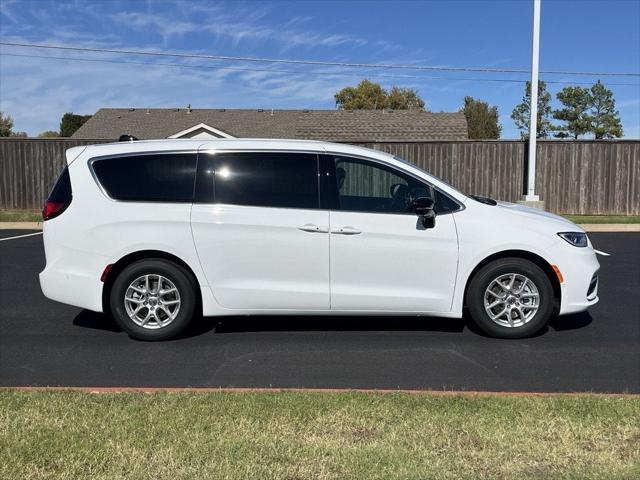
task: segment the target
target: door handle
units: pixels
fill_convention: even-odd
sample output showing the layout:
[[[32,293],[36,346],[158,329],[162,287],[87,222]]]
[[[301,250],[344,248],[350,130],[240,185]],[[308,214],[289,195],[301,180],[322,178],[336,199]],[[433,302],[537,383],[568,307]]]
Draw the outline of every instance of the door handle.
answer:
[[[352,235],[360,234],[363,232],[362,231],[356,228],[349,226],[345,226],[343,227],[331,230],[332,235],[333,234]]]
[[[316,233],[327,233],[328,231],[328,227],[324,227],[313,224],[304,224],[306,225],[301,225],[296,228],[298,229],[305,232]]]

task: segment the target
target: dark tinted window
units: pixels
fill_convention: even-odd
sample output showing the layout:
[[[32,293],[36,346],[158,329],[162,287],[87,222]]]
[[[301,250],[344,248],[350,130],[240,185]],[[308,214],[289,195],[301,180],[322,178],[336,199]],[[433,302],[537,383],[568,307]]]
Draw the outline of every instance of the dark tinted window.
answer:
[[[65,204],[69,204],[72,199],[72,191],[69,172],[66,166],[58,178],[53,188],[48,197],[48,201]]]
[[[323,178],[330,179],[334,177],[335,181],[328,180],[323,191],[328,198],[326,202],[326,208],[353,211],[399,214],[414,213],[410,206],[415,199],[425,197],[434,199],[436,213],[442,213],[459,209],[458,204],[428,184],[418,180],[396,169],[372,162],[353,158],[337,156],[323,156],[323,163],[328,171]]]
[[[349,211],[358,211],[380,213],[413,213],[410,207],[412,199],[431,196],[429,186],[395,170],[378,164],[357,159],[335,156],[333,160],[334,173],[337,185],[338,209]]]
[[[94,161],[93,168],[99,181],[109,196],[117,200],[130,201],[161,202],[192,202],[194,186],[196,162],[196,154],[187,153],[183,154],[159,154],[127,156]]]
[[[313,154],[257,152],[234,153],[201,154],[200,161],[197,198],[201,203],[213,200],[217,203],[252,206],[311,209],[319,207],[317,164],[317,156]]]
[[[437,190],[434,190],[435,194],[435,211],[439,214],[456,211],[460,209],[460,205],[455,201],[446,195]]]

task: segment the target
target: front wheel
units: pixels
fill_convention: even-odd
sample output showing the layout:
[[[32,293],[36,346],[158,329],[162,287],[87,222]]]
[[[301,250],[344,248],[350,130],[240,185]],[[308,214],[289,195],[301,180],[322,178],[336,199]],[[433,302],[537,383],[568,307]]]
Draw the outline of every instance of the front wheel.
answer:
[[[162,259],[150,259],[136,262],[126,267],[116,278],[111,290],[110,305],[114,319],[131,337],[143,340],[164,340],[175,336],[185,329],[194,316],[196,301],[194,286],[187,272],[180,266]]]
[[[542,269],[532,262],[518,258],[506,258],[494,261],[486,265],[473,277],[467,292],[467,304],[474,323],[485,333],[491,336],[501,338],[521,338],[533,335],[546,326],[553,312],[554,298],[553,288],[548,277]]]

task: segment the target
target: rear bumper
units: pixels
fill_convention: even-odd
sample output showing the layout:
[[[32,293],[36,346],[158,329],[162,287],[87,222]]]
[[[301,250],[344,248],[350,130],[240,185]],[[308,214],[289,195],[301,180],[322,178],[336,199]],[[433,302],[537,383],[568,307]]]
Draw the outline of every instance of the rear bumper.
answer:
[[[98,279],[92,278],[84,274],[47,268],[39,274],[40,285],[44,295],[49,299],[70,305],[98,312],[102,312],[102,290],[103,284]]]
[[[101,273],[108,261],[105,257],[89,252],[85,252],[50,242],[45,241],[46,267],[39,275],[40,286],[43,293],[49,299],[70,305],[98,312],[103,312],[102,299],[103,284],[100,280]]]

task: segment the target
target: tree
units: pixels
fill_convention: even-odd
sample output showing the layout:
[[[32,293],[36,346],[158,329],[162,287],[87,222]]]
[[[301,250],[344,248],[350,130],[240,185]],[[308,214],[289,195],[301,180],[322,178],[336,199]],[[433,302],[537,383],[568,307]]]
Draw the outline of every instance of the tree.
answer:
[[[615,102],[612,91],[608,89],[599,80],[590,88],[590,115],[591,131],[594,135],[596,139],[607,139],[619,137],[623,136],[623,130],[619,114],[615,107]]]
[[[502,127],[499,123],[499,116],[497,106],[489,106],[489,103],[477,100],[470,96],[464,97],[464,106],[462,110],[465,116],[467,122],[469,139],[496,139],[500,138]]]
[[[561,137],[571,136],[575,139],[591,130],[591,119],[589,114],[589,110],[592,100],[590,92],[588,88],[576,86],[569,86],[564,88],[556,95],[558,100],[562,103],[563,108],[553,111],[553,118],[566,122],[566,124],[556,128],[558,132],[556,136]]]
[[[360,82],[356,87],[345,87],[334,95],[338,108],[351,110],[368,109],[383,109],[386,105],[386,91],[378,84],[365,79]]]
[[[38,138],[53,138],[58,137],[60,136],[58,132],[56,131],[47,130],[42,132],[38,135]]]
[[[17,131],[19,132],[12,132],[10,136],[13,137],[27,138],[28,136],[28,134],[26,132],[22,131]]]
[[[546,84],[543,80],[538,82],[538,104],[536,138],[547,138],[549,134],[554,128],[551,122],[550,117],[552,110],[550,105],[551,97],[550,93],[546,89]],[[511,115],[517,127],[521,132],[521,138],[528,138],[529,134],[531,94],[531,83],[527,80],[525,90],[525,94],[521,103],[515,107]]]
[[[73,135],[85,122],[91,118],[91,115],[79,115],[69,112],[64,114],[61,120],[60,127],[60,137],[69,137]]]
[[[417,110],[424,111],[425,103],[419,96],[417,90],[410,88],[402,88],[394,86],[387,95],[387,99],[386,108],[389,108],[393,110]]]
[[[7,137],[11,136],[12,132],[13,124],[13,119],[8,115],[4,115],[4,113],[0,111],[0,137]]]
[[[415,89],[408,88],[392,87],[391,91],[387,92],[381,85],[365,79],[360,82],[356,87],[346,87],[337,92],[334,96],[338,109],[357,110],[368,109],[372,110],[389,108],[400,110],[424,110],[425,103],[419,96]]]

